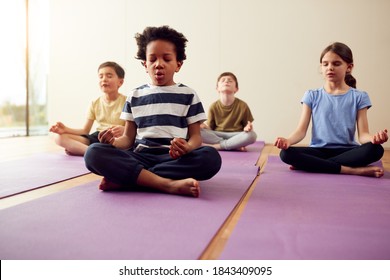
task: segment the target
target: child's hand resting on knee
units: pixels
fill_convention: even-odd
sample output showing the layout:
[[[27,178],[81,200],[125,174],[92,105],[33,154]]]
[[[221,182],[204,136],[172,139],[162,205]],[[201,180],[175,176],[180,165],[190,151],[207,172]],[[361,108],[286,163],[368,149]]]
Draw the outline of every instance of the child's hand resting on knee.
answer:
[[[183,155],[188,153],[191,149],[190,150],[190,146],[186,140],[181,138],[174,138],[171,142],[169,153],[172,158],[174,159],[178,158]]]
[[[383,129],[385,130],[382,130],[373,135],[371,142],[374,144],[381,144],[385,143],[388,139],[388,133],[387,129]]]

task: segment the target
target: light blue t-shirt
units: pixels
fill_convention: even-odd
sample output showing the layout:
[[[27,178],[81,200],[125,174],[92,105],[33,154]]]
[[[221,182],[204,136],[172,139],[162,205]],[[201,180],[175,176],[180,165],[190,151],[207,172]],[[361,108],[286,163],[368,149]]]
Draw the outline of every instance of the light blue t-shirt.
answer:
[[[359,145],[355,140],[357,114],[360,109],[371,107],[371,102],[367,93],[353,88],[344,94],[338,95],[333,95],[326,92],[324,88],[320,88],[315,90],[308,90],[304,95],[301,102],[309,106],[312,111],[312,137],[310,145],[312,147],[318,147],[337,148],[355,146]]]

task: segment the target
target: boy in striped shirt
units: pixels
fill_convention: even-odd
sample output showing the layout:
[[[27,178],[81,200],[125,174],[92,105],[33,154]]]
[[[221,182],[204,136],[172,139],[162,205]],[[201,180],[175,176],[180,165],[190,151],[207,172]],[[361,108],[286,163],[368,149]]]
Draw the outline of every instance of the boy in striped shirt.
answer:
[[[137,57],[142,63],[150,77],[151,82],[133,90],[128,97],[120,117],[126,121],[124,134],[117,139],[109,129],[99,134],[100,143],[93,144],[88,149],[85,156],[86,167],[93,172],[104,177],[99,187],[102,190],[113,190],[128,189],[135,186],[149,188],[167,193],[197,197],[201,194],[198,180],[207,180],[214,176],[219,170],[221,166],[221,159],[217,150],[211,147],[201,146],[200,125],[206,118],[203,107],[195,91],[185,85],[174,82],[174,74],[179,71],[186,57],[185,48],[187,40],[184,35],[167,26],[148,27],[141,33],[135,34],[138,47]]]

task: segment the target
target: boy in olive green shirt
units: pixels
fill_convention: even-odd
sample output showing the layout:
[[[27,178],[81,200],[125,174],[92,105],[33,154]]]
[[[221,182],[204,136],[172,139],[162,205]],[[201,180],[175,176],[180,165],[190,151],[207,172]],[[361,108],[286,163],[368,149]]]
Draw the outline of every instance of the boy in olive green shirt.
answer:
[[[238,90],[238,82],[236,76],[230,72],[224,72],[217,78],[217,90],[220,96],[220,99],[212,104],[209,109],[207,122],[202,125],[201,133],[203,144],[206,145],[212,146],[218,150],[237,150],[246,151],[246,146],[255,142],[257,137],[256,133],[254,132],[252,123],[254,119],[248,106],[245,102],[235,97],[235,94]]]

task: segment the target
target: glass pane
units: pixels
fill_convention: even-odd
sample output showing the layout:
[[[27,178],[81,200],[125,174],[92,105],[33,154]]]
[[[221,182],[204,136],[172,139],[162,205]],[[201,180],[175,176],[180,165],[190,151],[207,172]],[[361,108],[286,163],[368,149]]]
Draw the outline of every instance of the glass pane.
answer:
[[[28,16],[29,20],[29,39],[28,43],[29,53],[29,83],[28,87],[29,101],[29,135],[41,135],[48,134],[47,107],[47,83],[49,51],[49,5],[48,0],[29,0],[29,12]]]
[[[48,127],[46,107],[47,99],[47,81],[49,50],[49,0],[13,0],[13,1],[0,1],[0,34],[2,34],[2,41],[0,55],[0,61],[4,64],[0,69],[0,81],[2,86],[0,90],[0,137],[34,135],[48,134]],[[28,17],[28,45],[26,40],[27,36],[26,22]],[[26,3],[28,3],[28,16],[26,12]],[[28,66],[26,62],[26,57],[28,57]],[[27,68],[28,67],[28,75],[26,75]],[[28,47],[28,55],[26,50]]]
[[[0,67],[0,81],[1,85],[0,94],[0,137],[26,135],[26,42],[26,13],[25,0],[16,0],[12,1],[0,1],[0,34],[2,34],[2,39],[0,55],[0,60],[2,63],[2,67]]]

